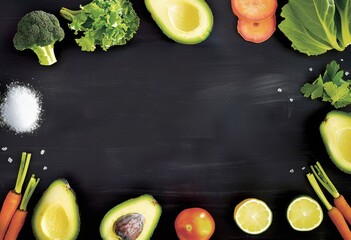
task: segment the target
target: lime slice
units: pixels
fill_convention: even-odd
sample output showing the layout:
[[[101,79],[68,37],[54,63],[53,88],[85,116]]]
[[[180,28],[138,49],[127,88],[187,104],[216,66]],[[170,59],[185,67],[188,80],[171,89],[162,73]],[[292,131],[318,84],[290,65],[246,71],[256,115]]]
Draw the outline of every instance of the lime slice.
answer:
[[[318,227],[321,223],[323,219],[323,212],[321,207],[317,201],[312,198],[308,196],[300,196],[292,201],[289,205],[287,209],[287,218],[292,228],[298,231],[309,231],[314,229]]]
[[[253,198],[249,198],[244,200],[237,205],[234,210],[234,220],[240,229],[245,232],[249,234],[253,234],[253,235],[262,233],[268,229],[272,222],[272,213],[270,209],[265,202],[261,200]]]

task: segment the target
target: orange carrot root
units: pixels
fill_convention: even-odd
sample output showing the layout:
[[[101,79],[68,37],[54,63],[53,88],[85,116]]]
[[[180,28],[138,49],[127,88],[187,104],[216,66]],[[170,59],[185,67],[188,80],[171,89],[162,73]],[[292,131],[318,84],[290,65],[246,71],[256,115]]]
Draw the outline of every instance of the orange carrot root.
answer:
[[[340,234],[344,240],[351,240],[351,232],[349,228],[345,219],[339,210],[335,207],[332,208],[332,209],[328,211],[328,214],[330,218],[338,230]]]
[[[16,210],[15,214],[14,214],[7,232],[6,233],[4,240],[16,240],[25,222],[26,217],[28,213],[27,211],[23,211],[18,209],[19,210]]]
[[[1,211],[0,220],[0,239],[3,239],[14,214],[20,204],[22,195],[12,190],[7,195],[3,203]]]
[[[268,18],[274,15],[276,11],[278,5],[277,0],[231,0],[231,4],[233,13],[239,18],[248,20],[256,22],[258,22]]]
[[[342,214],[348,223],[351,224],[351,208],[345,199],[342,195],[339,195],[339,197],[334,199],[334,203],[335,205],[339,210]]]
[[[259,43],[263,42],[267,40],[272,36],[276,29],[276,17],[274,14],[273,16],[261,22],[247,21],[249,20],[242,19],[238,19],[237,28],[238,32],[245,40],[250,42]]]

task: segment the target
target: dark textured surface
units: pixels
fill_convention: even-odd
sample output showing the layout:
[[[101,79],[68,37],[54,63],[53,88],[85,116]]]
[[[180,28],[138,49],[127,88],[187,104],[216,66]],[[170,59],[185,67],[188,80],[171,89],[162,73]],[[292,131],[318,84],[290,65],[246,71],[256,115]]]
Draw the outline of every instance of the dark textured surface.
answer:
[[[343,52],[332,51],[318,57],[308,57],[293,50],[285,37],[278,30],[268,42],[256,45],[243,41],[236,32],[236,19],[232,13],[229,1],[208,0],[216,21],[211,36],[203,43],[192,46],[177,44],[163,36],[151,18],[142,1],[132,1],[141,20],[141,27],[135,38],[125,46],[111,48],[107,53],[101,50],[91,53],[81,52],[64,20],[60,19],[67,37],[55,46],[58,63],[49,67],[40,66],[31,51],[18,52],[12,47],[12,40],[19,18],[29,11],[41,9],[58,15],[60,7],[74,8],[85,2],[62,0],[43,1],[39,0],[3,0],[0,12],[0,89],[3,94],[7,83],[14,81],[28,83],[42,94],[44,113],[41,126],[35,133],[19,135],[2,128],[0,134],[0,145],[9,149],[0,153],[0,200],[13,187],[21,151],[28,151],[34,153],[30,171],[36,173],[42,180],[29,205],[30,212],[50,181],[62,177],[67,178],[77,195],[82,219],[79,239],[99,239],[99,225],[104,213],[120,202],[145,193],[152,194],[163,207],[163,214],[152,239],[161,240],[176,240],[173,224],[177,213],[188,207],[204,207],[214,216],[217,226],[213,239],[338,239],[338,235],[328,216],[316,231],[305,233],[294,232],[289,226],[285,216],[286,207],[293,198],[301,194],[307,194],[316,198],[305,177],[309,164],[319,159],[336,185],[346,198],[351,199],[351,178],[335,167],[328,158],[320,138],[318,128],[325,115],[332,108],[320,102],[304,99],[298,91],[302,84],[317,77],[330,61],[336,59],[344,70],[351,70],[350,48]],[[270,206],[274,214],[272,228],[258,236],[248,236],[239,230],[232,218],[234,206],[246,197],[260,198]],[[33,239],[30,222],[27,221],[19,239]],[[12,164],[7,162],[8,157],[15,159]],[[286,1],[281,1],[277,14]],[[40,156],[42,148],[47,152]]]

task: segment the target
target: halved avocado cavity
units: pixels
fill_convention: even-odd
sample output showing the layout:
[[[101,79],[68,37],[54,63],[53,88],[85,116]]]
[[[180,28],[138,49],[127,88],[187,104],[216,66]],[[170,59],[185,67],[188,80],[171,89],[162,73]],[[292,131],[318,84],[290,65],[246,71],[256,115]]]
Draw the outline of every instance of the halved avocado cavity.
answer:
[[[146,6],[152,17],[165,35],[177,42],[185,44],[197,44],[207,39],[211,32],[213,27],[213,17],[211,9],[204,0],[145,0]]]
[[[349,113],[334,110],[328,113],[323,121],[320,126],[320,132],[324,143],[328,153],[331,159],[338,168],[343,171],[347,173],[351,174],[351,114]]]
[[[162,212],[161,207],[151,195],[142,195],[142,196],[128,200],[114,207],[106,213],[101,222],[100,227],[100,234],[102,239],[109,240],[149,240],[151,237],[157,225]]]
[[[77,238],[80,228],[80,219],[78,205],[76,201],[76,197],[74,192],[66,179],[58,179],[53,181],[44,193],[34,209],[32,220],[32,226],[35,237],[40,240],[72,240]]]

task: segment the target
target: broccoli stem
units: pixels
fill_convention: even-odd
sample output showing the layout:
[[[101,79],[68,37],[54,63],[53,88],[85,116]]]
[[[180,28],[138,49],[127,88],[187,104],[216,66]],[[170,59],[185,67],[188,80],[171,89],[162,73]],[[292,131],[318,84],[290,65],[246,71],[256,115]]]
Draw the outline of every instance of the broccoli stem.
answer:
[[[40,47],[42,46],[36,46],[31,48],[36,54],[39,60],[39,63],[42,65],[48,66],[53,64],[56,62],[57,62],[54,51],[54,46],[52,43],[51,45]]]
[[[82,10],[71,10],[67,8],[63,7],[60,10],[60,15],[67,20],[71,21],[72,22],[75,16],[80,14]]]

